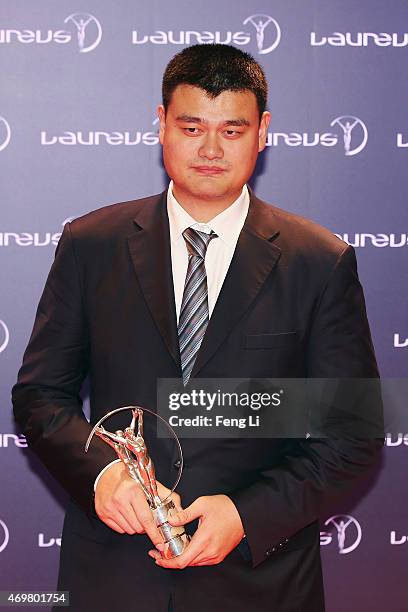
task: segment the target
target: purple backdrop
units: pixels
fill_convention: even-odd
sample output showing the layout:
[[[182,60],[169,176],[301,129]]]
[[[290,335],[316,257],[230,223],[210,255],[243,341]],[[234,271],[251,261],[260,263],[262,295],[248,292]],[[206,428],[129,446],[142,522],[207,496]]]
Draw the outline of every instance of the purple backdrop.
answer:
[[[155,110],[160,100],[161,73],[170,57],[185,45],[197,42],[228,42],[252,53],[263,65],[270,83],[270,108],[273,117],[267,146],[252,182],[260,197],[321,223],[356,247],[360,274],[366,294],[368,312],[382,375],[388,378],[406,377],[408,337],[406,277],[407,229],[406,195],[408,142],[407,80],[408,8],[406,1],[356,0],[258,0],[209,0],[201,4],[180,0],[176,3],[90,0],[80,2],[3,0],[0,9],[0,276],[1,290],[0,313],[0,433],[1,479],[0,518],[0,589],[54,589],[65,494],[51,481],[15,430],[11,416],[10,392],[32,326],[35,309],[64,221],[100,206],[161,191],[167,182],[160,161]],[[406,430],[388,435],[383,468],[372,476],[351,505],[334,508],[331,516],[323,517],[321,538],[328,612],[405,610],[404,575],[408,550],[406,508],[408,501],[405,474],[408,440]],[[344,544],[339,546],[339,522],[346,522]]]

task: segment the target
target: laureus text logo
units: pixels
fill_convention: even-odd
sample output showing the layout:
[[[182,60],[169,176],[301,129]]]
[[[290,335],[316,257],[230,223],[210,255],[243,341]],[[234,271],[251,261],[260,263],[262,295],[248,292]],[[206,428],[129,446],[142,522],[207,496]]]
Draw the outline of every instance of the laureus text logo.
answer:
[[[70,14],[63,22],[68,25],[70,29],[57,29],[53,28],[41,29],[31,29],[24,26],[20,27],[4,28],[0,29],[0,44],[36,44],[40,45],[55,44],[70,44],[73,40],[77,42],[79,52],[83,54],[94,50],[100,44],[102,37],[102,27],[98,19],[92,14],[79,12]]]

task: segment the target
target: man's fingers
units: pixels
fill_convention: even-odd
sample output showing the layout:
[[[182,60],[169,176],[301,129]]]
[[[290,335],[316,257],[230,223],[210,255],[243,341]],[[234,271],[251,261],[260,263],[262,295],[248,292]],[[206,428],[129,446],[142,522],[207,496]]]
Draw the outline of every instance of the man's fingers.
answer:
[[[158,494],[162,501],[167,500],[169,498],[173,501],[178,513],[182,508],[181,499],[179,494],[174,491],[173,492],[167,487],[158,482]]]
[[[221,559],[217,559],[207,558],[199,562],[197,561],[195,561],[189,565],[192,567],[198,567],[203,566],[214,565],[218,564],[223,560]]]
[[[132,508],[130,513],[126,508],[121,510],[117,509],[114,513],[109,516],[109,518],[118,524],[127,534],[132,535],[136,532],[136,527],[141,525],[136,521],[134,515]]]
[[[188,546],[183,554],[173,559],[164,559],[155,551],[148,551],[149,555],[155,559],[156,563],[162,567],[172,569],[183,569],[192,563],[200,554],[205,552],[208,542],[207,535],[199,533],[198,529],[193,536]],[[150,554],[154,552],[156,555]]]
[[[121,534],[125,533],[125,531],[114,521],[111,519],[107,518],[105,519],[101,519],[105,524],[113,530]]]
[[[150,510],[146,500],[143,493],[141,499],[138,495],[132,496],[129,502],[131,506],[134,518],[134,522],[132,523],[135,527],[136,533],[140,534],[145,533],[145,530],[141,516],[141,512],[150,512]]]
[[[187,524],[192,520],[194,519],[190,518],[191,515],[188,507],[187,509],[182,509],[178,510],[170,515],[168,519],[169,523],[173,526],[181,526]]]
[[[182,511],[181,499],[180,495],[175,492],[173,492],[171,496],[172,501],[173,500],[177,512],[178,514],[181,510]]]
[[[130,501],[133,513],[138,524],[137,533],[146,533],[155,546],[163,544],[163,540],[155,524],[152,512],[144,495],[139,488],[133,495]]]
[[[197,498],[191,505],[184,509],[179,510],[178,512],[169,517],[169,521],[171,525],[176,526],[180,526],[189,523],[203,515],[202,514],[203,510],[202,505],[201,498]]]
[[[148,555],[149,553],[149,556],[156,560],[161,559],[161,553],[157,550],[149,550]]]
[[[129,534],[133,534],[141,531],[141,526],[134,511],[134,510],[129,501],[113,496],[112,499],[103,504],[98,504],[95,509],[100,519],[108,525],[108,520],[112,521],[118,525],[123,531]]]
[[[220,554],[217,553],[213,547],[209,544],[208,546],[199,553],[189,565],[194,566],[211,565],[220,563],[223,559]]]
[[[161,499],[162,500],[166,499],[171,493],[171,489],[170,489],[158,481],[157,482],[157,488],[159,496]]]
[[[151,540],[155,547],[163,544],[163,540],[154,522],[153,516],[148,506],[142,510],[138,509],[136,514],[135,508],[129,503],[129,507],[125,508],[120,511],[117,509],[113,512],[109,512],[109,514],[100,516],[101,520],[110,527],[119,533],[126,533],[130,535],[146,533]]]
[[[146,533],[152,542],[155,547],[160,547],[160,545],[163,545],[163,539],[154,522],[153,517],[151,520],[143,522],[143,525]]]
[[[163,539],[154,522],[153,515],[141,487],[130,478],[122,464],[113,464],[100,478],[95,495],[95,509],[100,519],[111,528],[119,533],[136,534],[146,533],[152,542],[159,550],[163,548]],[[177,514],[182,511],[180,496],[176,493],[171,493],[170,489],[158,482],[159,495],[163,500],[171,495]]]
[[[110,511],[109,513],[111,518],[120,524],[125,530],[129,534],[139,533],[143,532],[141,523],[136,510],[138,506],[136,503],[134,508],[134,491],[127,491],[121,494],[117,493],[113,495],[111,500],[107,505]]]
[[[172,559],[163,559],[159,551],[157,550],[151,550],[148,552],[149,556],[155,560],[156,564],[162,567],[170,569],[183,569],[188,566],[190,567],[194,567],[219,564],[223,561],[224,557],[212,551],[208,541],[206,545],[199,542],[197,546],[193,547],[191,543],[183,554],[176,558]]]

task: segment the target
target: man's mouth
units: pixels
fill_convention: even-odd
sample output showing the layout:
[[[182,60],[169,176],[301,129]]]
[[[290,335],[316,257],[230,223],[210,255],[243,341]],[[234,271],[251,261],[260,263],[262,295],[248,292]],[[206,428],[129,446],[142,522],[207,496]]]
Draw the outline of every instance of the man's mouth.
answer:
[[[216,166],[196,165],[193,166],[193,169],[198,173],[204,175],[219,175],[225,172],[225,168]]]

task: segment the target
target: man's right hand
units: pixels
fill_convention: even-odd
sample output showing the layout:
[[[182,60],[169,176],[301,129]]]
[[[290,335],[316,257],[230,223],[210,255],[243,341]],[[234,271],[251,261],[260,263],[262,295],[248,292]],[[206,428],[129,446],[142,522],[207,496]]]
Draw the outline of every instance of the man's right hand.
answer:
[[[139,484],[130,477],[123,463],[114,463],[102,474],[97,484],[95,494],[95,509],[98,516],[105,524],[118,533],[137,534],[146,533],[156,548],[162,548],[163,540],[154,522],[152,513],[145,496]],[[170,490],[157,481],[159,497],[163,500],[170,494]],[[182,510],[180,496],[173,492],[171,497],[178,511]]]

